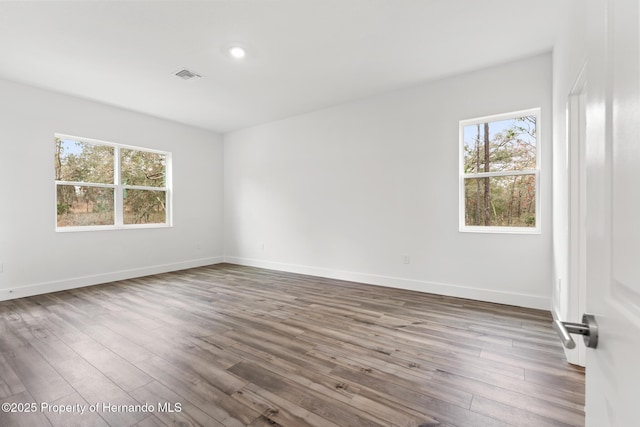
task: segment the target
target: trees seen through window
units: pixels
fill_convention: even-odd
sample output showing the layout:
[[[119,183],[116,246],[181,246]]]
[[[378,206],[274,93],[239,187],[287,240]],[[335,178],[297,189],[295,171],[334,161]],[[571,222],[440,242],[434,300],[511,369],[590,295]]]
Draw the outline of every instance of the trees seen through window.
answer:
[[[55,165],[57,228],[98,227],[103,228],[145,224],[168,225],[169,202],[168,167],[170,153],[155,151],[79,138],[55,135]]]
[[[537,110],[461,122],[462,180],[463,210],[461,214],[461,228],[491,227],[522,228],[536,229],[538,225],[538,162],[538,137],[539,115]]]

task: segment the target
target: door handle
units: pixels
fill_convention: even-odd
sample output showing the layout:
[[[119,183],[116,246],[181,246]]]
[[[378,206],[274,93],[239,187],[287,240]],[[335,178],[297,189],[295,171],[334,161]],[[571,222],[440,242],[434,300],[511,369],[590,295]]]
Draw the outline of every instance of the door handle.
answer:
[[[553,326],[560,338],[562,343],[566,348],[571,349],[575,348],[575,342],[569,334],[577,334],[582,335],[585,345],[589,348],[596,348],[598,343],[598,327],[594,316],[589,314],[583,314],[582,323],[565,322],[558,320],[553,321]]]

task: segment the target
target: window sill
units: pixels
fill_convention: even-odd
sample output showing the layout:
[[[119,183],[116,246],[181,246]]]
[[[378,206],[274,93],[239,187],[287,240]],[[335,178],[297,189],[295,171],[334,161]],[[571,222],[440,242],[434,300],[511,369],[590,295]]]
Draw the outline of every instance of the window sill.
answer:
[[[540,227],[496,227],[474,226],[462,226],[459,228],[459,232],[464,233],[473,233],[496,234],[509,234],[532,235],[537,235],[541,234]]]
[[[114,226],[110,225],[106,226],[88,226],[76,227],[72,226],[66,227],[55,227],[55,233],[84,232],[107,231],[125,230],[140,229],[151,229],[168,228],[172,228],[173,226],[169,224],[131,224],[133,225]]]

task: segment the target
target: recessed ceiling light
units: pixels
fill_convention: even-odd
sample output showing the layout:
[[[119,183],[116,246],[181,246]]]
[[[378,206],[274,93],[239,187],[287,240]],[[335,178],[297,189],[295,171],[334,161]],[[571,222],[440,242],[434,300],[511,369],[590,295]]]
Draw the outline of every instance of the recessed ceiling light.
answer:
[[[234,46],[229,48],[229,53],[233,58],[240,59],[244,58],[246,55],[246,50],[243,48],[239,46]]]

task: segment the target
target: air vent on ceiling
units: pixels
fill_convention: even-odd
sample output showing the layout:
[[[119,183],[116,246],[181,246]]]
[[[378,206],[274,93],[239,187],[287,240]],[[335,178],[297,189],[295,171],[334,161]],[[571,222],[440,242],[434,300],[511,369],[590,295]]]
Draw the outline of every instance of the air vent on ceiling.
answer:
[[[202,76],[194,72],[187,69],[183,69],[173,74],[185,80],[188,80],[194,78],[198,78],[202,77]]]

